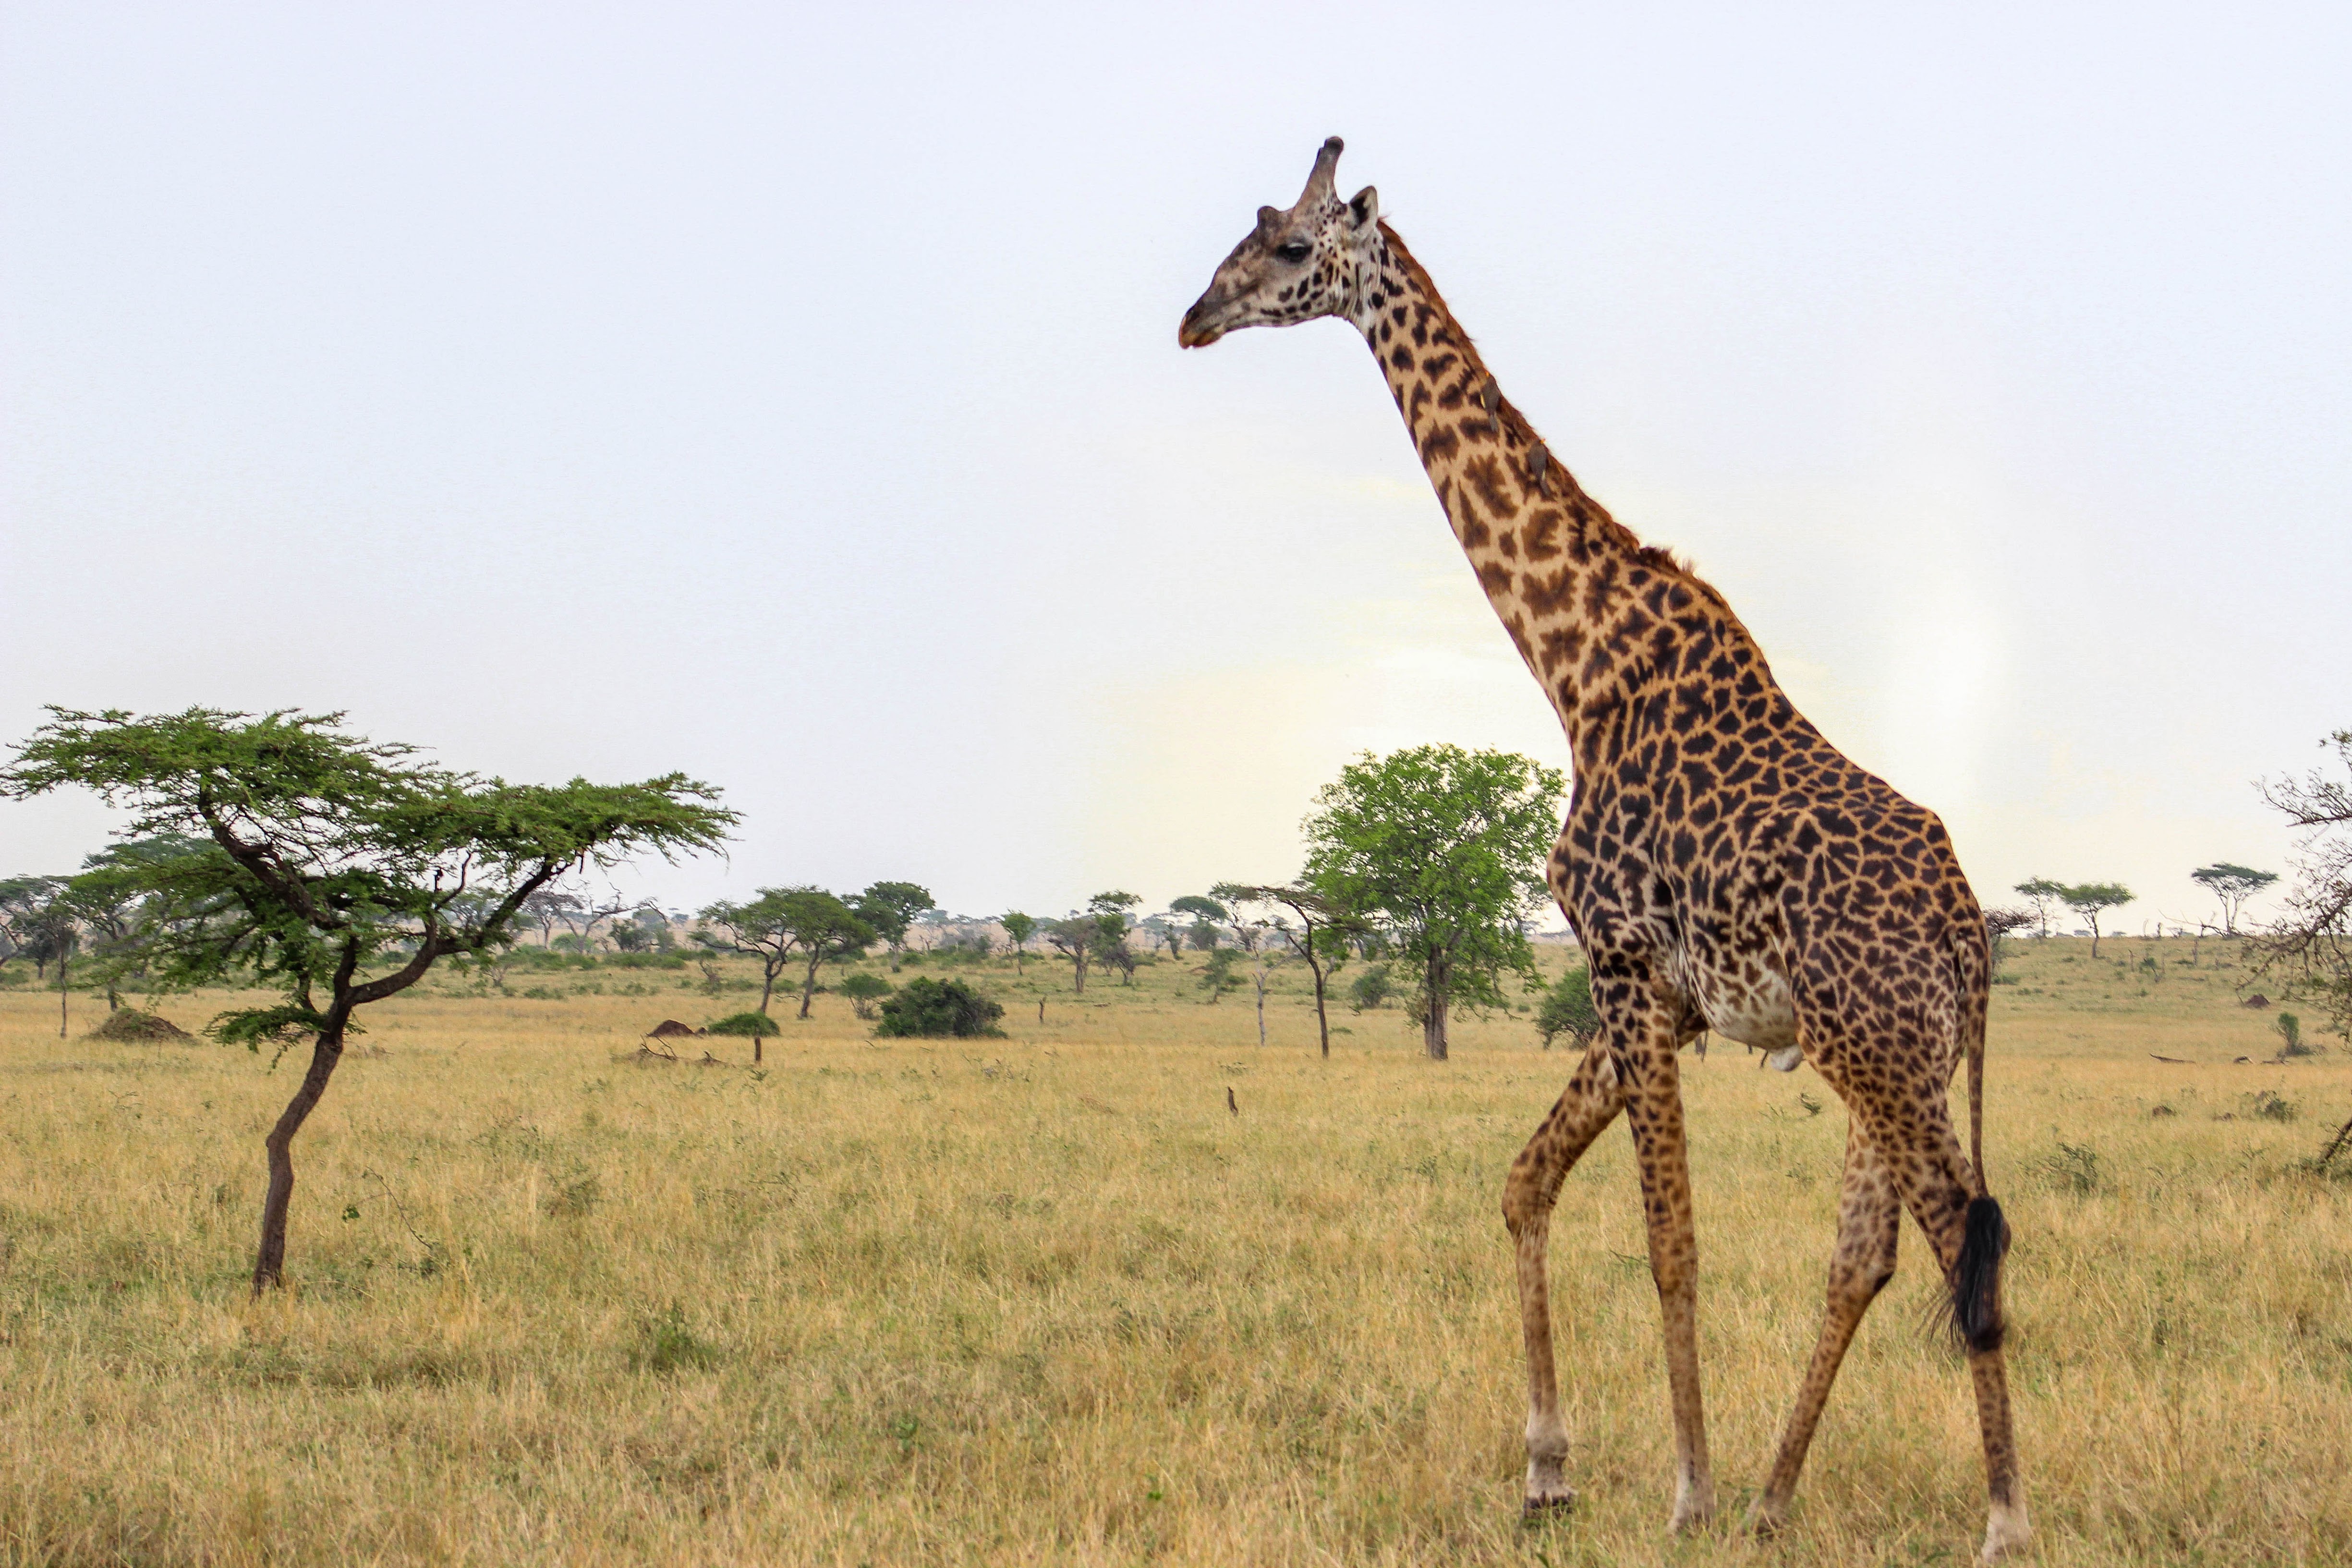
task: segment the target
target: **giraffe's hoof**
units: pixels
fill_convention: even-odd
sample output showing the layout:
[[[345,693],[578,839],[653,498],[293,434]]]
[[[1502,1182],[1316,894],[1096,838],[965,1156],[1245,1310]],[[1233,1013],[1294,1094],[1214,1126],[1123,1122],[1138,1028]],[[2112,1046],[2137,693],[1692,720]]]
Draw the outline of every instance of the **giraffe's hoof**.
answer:
[[[1523,1500],[1522,1521],[1531,1523],[1565,1514],[1573,1510],[1578,1495],[1572,1487],[1561,1483],[1538,1491],[1531,1489]]]
[[[1785,1523],[1785,1511],[1781,1506],[1766,1504],[1760,1498],[1748,1510],[1745,1522],[1746,1531],[1759,1540],[1770,1540],[1780,1533]]]
[[[1981,1563],[1991,1563],[2009,1554],[2023,1551],[2031,1541],[2030,1522],[2022,1507],[2011,1508],[1996,1505],[1990,1517],[1980,1556]]]
[[[1692,1488],[1678,1497],[1668,1524],[1669,1533],[1676,1535],[1691,1534],[1703,1531],[1711,1525],[1715,1512],[1715,1501],[1712,1487]]]

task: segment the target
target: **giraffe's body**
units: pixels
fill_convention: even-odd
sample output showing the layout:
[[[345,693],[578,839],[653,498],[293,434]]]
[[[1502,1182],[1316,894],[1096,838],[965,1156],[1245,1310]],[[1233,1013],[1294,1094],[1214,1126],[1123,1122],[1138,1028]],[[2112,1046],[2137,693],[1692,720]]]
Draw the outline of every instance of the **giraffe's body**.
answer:
[[[1772,1053],[1775,1067],[1811,1061],[1852,1115],[1840,1226],[1822,1337],[1755,1516],[1766,1530],[1780,1521],[1838,1364],[1868,1302],[1893,1273],[1899,1213],[1920,1223],[1949,1282],[1978,1394],[1991,1501],[1987,1559],[2027,1539],[2001,1359],[1998,1272],[2007,1231],[1952,1126],[1947,1089],[1966,1058],[1975,1129],[1990,963],[1982,918],[1939,820],[1837,752],[1780,692],[1758,646],[1720,595],[1663,551],[1644,546],[1580,490],[1498,388],[1427,276],[1379,216],[1375,193],[1336,198],[1336,137],[1292,210],[1267,208],[1186,317],[1180,342],[1202,347],[1234,329],[1338,315],[1354,323],[1376,356],[1448,519],[1499,617],[1558,711],[1571,746],[1576,794],[1548,877],[1588,956],[1602,1034],[1510,1173],[1504,1214],[1515,1239],[1529,1370],[1528,1508],[1568,1503],[1544,1263],[1550,1209],[1567,1170],[1621,1110],[1633,1133],[1665,1334],[1678,1458],[1675,1527],[1703,1523],[1714,1503],[1696,1354],[1696,1261],[1676,1052],[1706,1028]]]

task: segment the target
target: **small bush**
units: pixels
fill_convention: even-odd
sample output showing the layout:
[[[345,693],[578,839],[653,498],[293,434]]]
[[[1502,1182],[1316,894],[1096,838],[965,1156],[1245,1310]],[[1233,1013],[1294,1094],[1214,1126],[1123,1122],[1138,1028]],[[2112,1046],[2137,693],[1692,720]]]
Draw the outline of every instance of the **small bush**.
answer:
[[[696,1335],[688,1322],[681,1305],[674,1300],[666,1313],[639,1320],[639,1344],[629,1352],[631,1367],[665,1374],[682,1369],[695,1369],[709,1366],[718,1359],[717,1348]]]
[[[2249,1097],[2249,1114],[2255,1119],[2284,1122],[2294,1121],[2299,1116],[2299,1107],[2273,1089],[2263,1089]]]
[[[2091,1146],[2067,1143],[2061,1141],[2053,1153],[2042,1156],[2033,1164],[2057,1190],[2086,1196],[2099,1190],[2105,1181],[2099,1156]]]
[[[836,988],[840,994],[851,1001],[855,1014],[858,1018],[872,1019],[877,1016],[875,1003],[892,993],[893,985],[880,975],[859,970],[847,975]]]
[[[1349,986],[1349,999],[1352,1010],[1359,1013],[1384,1007],[1393,993],[1391,968],[1386,963],[1375,963],[1361,973]]]
[[[1566,973],[1546,994],[1535,1019],[1544,1049],[1549,1049],[1559,1035],[1567,1034],[1576,1045],[1585,1045],[1597,1036],[1601,1023],[1591,994],[1589,970],[1580,965]]]
[[[1001,1035],[1003,1031],[994,1026],[1003,1014],[1003,1006],[960,981],[941,981],[919,976],[880,1004],[877,1037],[967,1037]]]
[[[714,1036],[772,1037],[782,1035],[781,1027],[768,1015],[756,1011],[746,1011],[731,1015],[708,1025],[704,1033]]]

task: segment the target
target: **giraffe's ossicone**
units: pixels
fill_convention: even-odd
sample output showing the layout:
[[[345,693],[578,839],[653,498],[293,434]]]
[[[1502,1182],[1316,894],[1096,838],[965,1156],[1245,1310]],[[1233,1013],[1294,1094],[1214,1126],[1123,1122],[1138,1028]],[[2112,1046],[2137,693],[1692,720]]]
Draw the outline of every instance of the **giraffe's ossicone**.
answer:
[[[2030,1536],[2005,1384],[2000,1273],[2008,1231],[1981,1174],[1981,1077],[1990,960],[1983,919],[1940,820],[1838,752],[1782,693],[1756,642],[1719,594],[1664,551],[1644,545],[1584,493],[1508,399],[1367,189],[1341,200],[1333,183],[1342,142],[1330,138],[1291,208],[1265,207],[1182,320],[1180,344],[1202,348],[1234,330],[1335,317],[1352,323],[1374,353],[1450,524],[1504,626],[1557,710],[1571,748],[1575,797],[1548,876],[1588,958],[1601,1034],[1509,1173],[1503,1210],[1515,1242],[1529,1380],[1526,1508],[1546,1510],[1571,1502],[1549,1325],[1545,1247],[1554,1199],[1571,1164],[1622,1110],[1634,1139],[1664,1329],[1678,1468],[1674,1528],[1699,1527],[1715,1508],[1696,1347],[1696,1259],[1676,1053],[1706,1028],[1765,1049],[1779,1067],[1810,1063],[1843,1100],[1852,1121],[1822,1331],[1750,1523],[1768,1532],[1781,1521],[1832,1380],[1865,1308],[1894,1272],[1900,1213],[1914,1215],[1943,1271],[1977,1393],[1990,1501],[1984,1559],[2020,1548]],[[1950,1079],[1968,1063],[1971,1145],[1963,1151],[1948,1105]]]

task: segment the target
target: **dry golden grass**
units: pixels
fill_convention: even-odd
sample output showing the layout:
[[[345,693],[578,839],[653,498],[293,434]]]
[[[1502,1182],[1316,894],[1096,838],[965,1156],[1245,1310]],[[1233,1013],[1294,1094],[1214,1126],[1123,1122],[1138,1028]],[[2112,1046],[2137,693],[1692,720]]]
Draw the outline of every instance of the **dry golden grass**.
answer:
[[[1,993],[0,1561],[15,1563],[1899,1563],[1967,1561],[1982,1523],[1981,1473],[1964,1371],[1931,1331],[1936,1284],[1906,1225],[1904,1272],[1866,1323],[1832,1403],[1786,1537],[1758,1546],[1732,1528],[1763,1468],[1815,1330],[1844,1121],[1815,1077],[1759,1072],[1736,1046],[1685,1068],[1702,1231],[1702,1348],[1726,1521],[1703,1539],[1666,1542],[1670,1443],[1656,1325],[1624,1134],[1613,1129],[1570,1179],[1555,1226],[1554,1263],[1578,1512],[1531,1530],[1517,1518],[1523,1373],[1499,1183],[1571,1064],[1537,1050],[1524,1017],[1465,1026],[1453,1063],[1428,1064],[1398,1012],[1349,1016],[1327,1064],[1291,989],[1260,1052],[1244,994],[1202,1007],[1171,965],[1071,1002],[1060,971],[984,972],[1012,1004],[1003,1041],[877,1042],[829,996],[750,1070],[748,1040],[702,1041],[731,1066],[636,1064],[635,1037],[665,1015],[695,1021],[741,1006],[677,990],[531,1000],[435,991],[383,1006],[301,1141],[286,1295],[247,1301],[264,1129],[292,1086],[240,1050],[58,1040],[54,996]],[[2072,941],[2023,955],[1996,996],[1988,1161],[2014,1226],[2012,1373],[2041,1563],[2352,1563],[2352,1185],[2299,1167],[2352,1107],[2352,1061],[2233,1066],[2275,1045],[2212,969],[2091,962]],[[221,999],[182,997],[163,1011],[194,1027]],[[2285,1122],[2257,1114],[2268,1090],[2300,1111]]]

